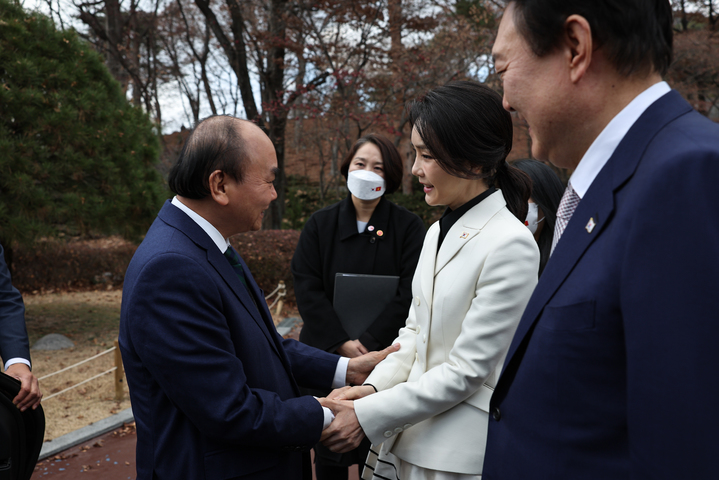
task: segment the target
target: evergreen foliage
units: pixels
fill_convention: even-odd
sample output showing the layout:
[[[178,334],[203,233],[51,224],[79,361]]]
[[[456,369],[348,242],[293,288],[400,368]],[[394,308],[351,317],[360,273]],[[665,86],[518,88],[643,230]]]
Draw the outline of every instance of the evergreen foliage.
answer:
[[[167,194],[156,166],[159,156],[159,143],[153,124],[143,111],[130,105],[98,54],[72,30],[56,30],[52,22],[41,14],[25,12],[14,0],[0,0],[0,242],[8,246],[14,241],[27,244],[39,235],[51,235],[65,228],[84,234],[89,232],[118,233],[128,237],[145,232]]]

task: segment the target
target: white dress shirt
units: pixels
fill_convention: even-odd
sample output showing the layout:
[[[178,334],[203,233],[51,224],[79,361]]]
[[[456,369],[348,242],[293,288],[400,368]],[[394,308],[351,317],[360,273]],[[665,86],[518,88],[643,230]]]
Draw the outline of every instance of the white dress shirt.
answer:
[[[211,223],[184,204],[175,196],[170,202],[189,216],[213,241],[217,246],[223,255],[230,245],[229,239],[224,237]],[[350,358],[340,357],[333,380],[332,388],[339,388],[346,385],[346,374]],[[330,409],[323,407],[324,413],[324,422],[323,429],[329,426],[334,417]]]
[[[663,81],[655,84],[647,89],[636,97],[610,121],[585,153],[569,180],[570,184],[579,197],[583,198],[596,177],[612,155],[618,145],[633,125],[649,106],[671,90],[667,83]]]
[[[22,363],[26,365],[30,368],[31,368],[31,364],[29,360],[19,357],[15,357],[10,359],[5,363],[4,369],[5,371],[12,365],[18,363]]]

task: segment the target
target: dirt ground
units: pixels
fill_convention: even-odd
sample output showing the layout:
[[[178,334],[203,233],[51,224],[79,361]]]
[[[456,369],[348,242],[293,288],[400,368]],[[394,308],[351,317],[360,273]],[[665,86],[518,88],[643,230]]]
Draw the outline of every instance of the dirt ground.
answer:
[[[49,398],[52,395],[68,387],[106,371],[114,367],[114,352],[110,352],[80,366],[48,378],[42,377],[113,348],[112,336],[101,335],[84,338],[71,338],[76,344],[75,348],[53,351],[31,350],[33,371],[40,380],[40,384],[44,397],[42,403],[46,418],[45,441],[50,440],[88,425],[130,407],[129,394],[126,382],[123,381],[124,401],[115,402],[114,373],[105,374],[65,393]],[[121,290],[107,292],[83,292],[37,295],[28,295],[23,297],[28,311],[37,311],[43,307],[58,304],[82,305],[89,309],[110,307],[117,310],[118,316],[121,299]]]
[[[123,377],[123,401],[115,401],[114,372],[108,373],[64,393],[50,397],[66,388],[114,368],[113,342],[116,338],[122,292],[118,290],[106,291],[77,292],[28,295],[24,296],[27,311],[31,345],[42,335],[49,333],[63,333],[62,327],[74,322],[78,324],[68,336],[76,343],[74,348],[55,351],[31,351],[34,373],[40,380],[40,385],[44,396],[42,404],[46,418],[45,442],[96,422],[131,406],[127,384]],[[108,352],[80,366],[47,378],[45,376],[104,352]],[[287,316],[297,316],[297,310],[291,306],[283,309],[280,316],[275,319],[275,324]],[[103,323],[93,318],[99,314],[109,319]],[[33,328],[33,323],[41,323],[42,327]],[[96,322],[98,327],[84,326]],[[54,324],[56,330],[50,331]]]

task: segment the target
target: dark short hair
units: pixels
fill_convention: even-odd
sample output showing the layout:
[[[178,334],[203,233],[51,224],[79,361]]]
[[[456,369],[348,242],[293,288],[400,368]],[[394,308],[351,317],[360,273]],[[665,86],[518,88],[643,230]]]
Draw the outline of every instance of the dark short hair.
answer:
[[[590,25],[593,39],[606,53],[609,60],[620,74],[628,76],[634,73],[645,74],[655,71],[661,75],[665,74],[672,60],[673,31],[672,10],[669,0],[512,0],[508,3],[515,5],[514,19],[518,31],[528,43],[536,55],[541,57],[551,52],[559,43],[564,31],[564,23],[569,16],[576,14],[585,18]]]
[[[370,143],[378,147],[381,153],[383,165],[386,193],[389,194],[394,193],[401,185],[403,173],[403,163],[400,155],[397,149],[391,141],[383,136],[375,134],[369,134],[358,139],[345,157],[340,167],[341,174],[347,179],[350,164],[359,149],[365,144]]]
[[[530,181],[526,175],[514,168],[507,165],[506,158],[512,148],[513,134],[513,123],[510,113],[503,108],[501,95],[485,85],[472,81],[454,81],[429,91],[408,105],[410,125],[417,130],[425,145],[442,169],[451,175],[462,178],[483,178],[488,185],[501,188],[509,209],[522,221],[526,218]]]
[[[556,212],[565,188],[561,181],[552,168],[542,162],[531,159],[523,159],[512,163],[515,167],[526,173],[532,181],[531,198],[538,206],[544,215],[544,225],[538,239],[538,244],[540,252],[540,263],[539,274],[541,274],[550,256],[556,218]]]
[[[170,171],[168,178],[168,185],[172,192],[183,197],[194,199],[201,199],[210,195],[209,178],[212,172],[219,170],[241,183],[247,160],[247,154],[241,133],[242,120],[228,115],[216,115],[207,118],[198,123],[193,130],[184,145],[177,161]]]

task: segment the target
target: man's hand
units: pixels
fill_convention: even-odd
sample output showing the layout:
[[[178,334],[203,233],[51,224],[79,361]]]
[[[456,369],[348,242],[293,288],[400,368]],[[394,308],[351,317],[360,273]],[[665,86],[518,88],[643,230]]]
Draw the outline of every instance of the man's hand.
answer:
[[[321,443],[334,452],[339,453],[343,453],[348,452],[358,447],[365,435],[359,423],[354,410],[353,402],[345,401],[339,402],[326,399],[319,399],[322,405],[331,409],[336,416],[328,428],[323,431],[320,439]]]
[[[363,383],[376,365],[390,354],[396,352],[401,348],[398,342],[380,351],[372,352],[350,359],[345,380],[351,385],[358,385]]]
[[[358,340],[349,340],[336,349],[336,353],[342,356],[350,358],[354,358],[368,353],[367,348]]]
[[[9,366],[5,372],[8,375],[21,381],[21,389],[17,396],[13,399],[13,403],[23,412],[28,408],[36,409],[40,404],[42,396],[37,378],[32,373],[27,365],[23,363],[16,363]]]

